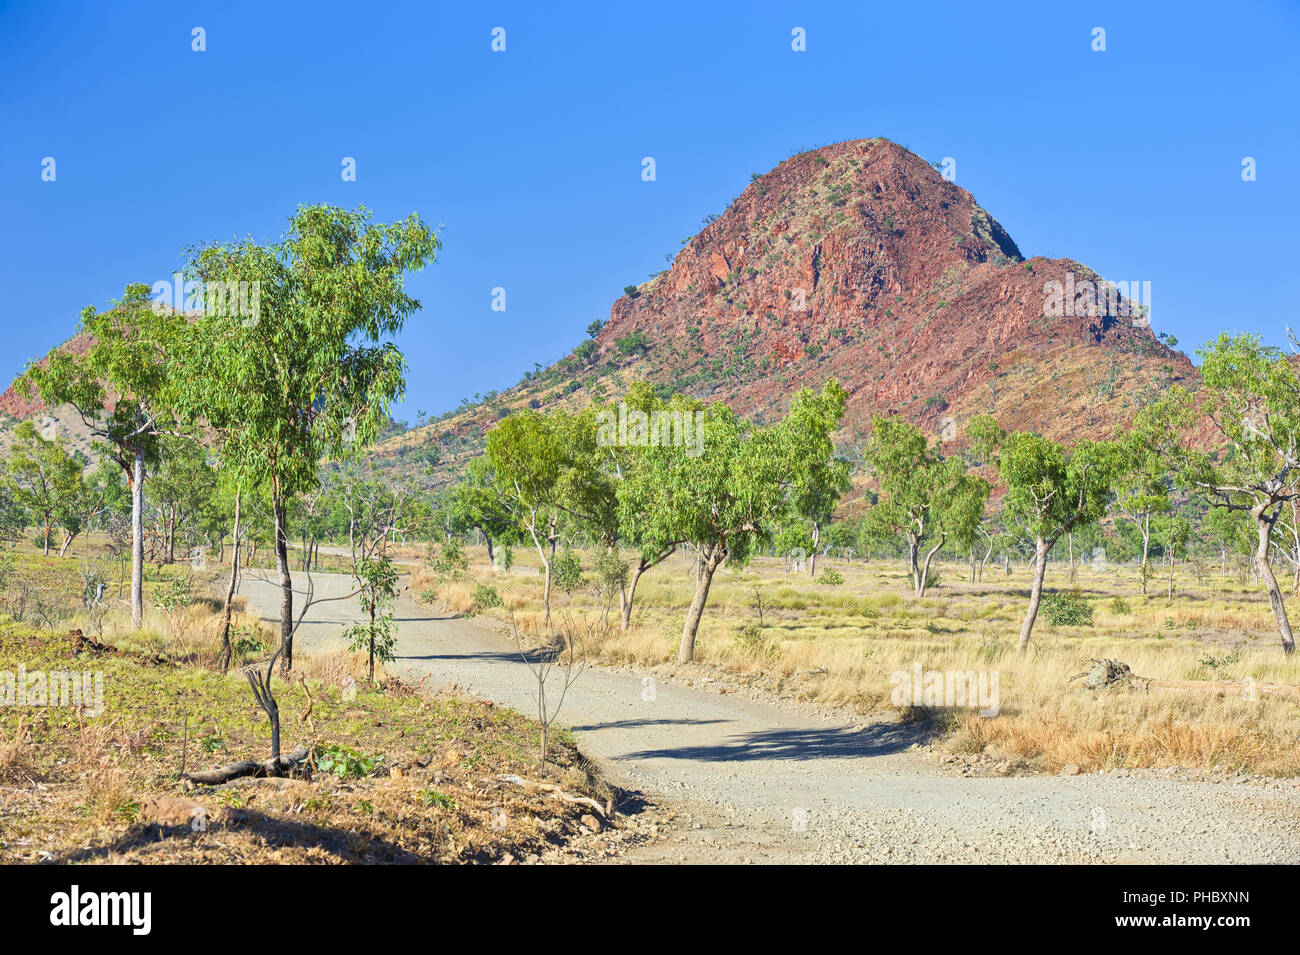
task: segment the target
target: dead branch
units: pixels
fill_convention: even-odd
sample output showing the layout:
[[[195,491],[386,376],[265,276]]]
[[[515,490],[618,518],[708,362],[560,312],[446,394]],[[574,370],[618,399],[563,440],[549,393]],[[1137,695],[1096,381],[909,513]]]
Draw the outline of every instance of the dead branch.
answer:
[[[189,783],[201,785],[218,785],[240,777],[284,777],[292,774],[302,762],[308,758],[312,748],[304,742],[286,756],[276,757],[263,761],[245,760],[214,769],[192,774],[183,778]]]
[[[549,793],[554,797],[568,803],[585,805],[592,809],[603,817],[608,817],[612,807],[608,804],[603,806],[595,800],[589,797],[574,795],[567,793],[558,786],[554,784],[524,779],[516,775],[510,774],[500,774],[495,778],[499,781],[521,786],[525,788],[536,788]]]

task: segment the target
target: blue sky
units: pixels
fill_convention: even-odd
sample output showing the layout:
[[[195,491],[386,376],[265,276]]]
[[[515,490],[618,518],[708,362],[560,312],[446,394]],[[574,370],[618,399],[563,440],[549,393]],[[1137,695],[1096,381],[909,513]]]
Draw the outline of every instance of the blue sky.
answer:
[[[0,2],[0,323],[4,377],[72,334],[81,307],[106,304],[128,282],[167,279],[189,244],[246,235],[274,239],[299,203],[365,204],[382,220],[417,212],[442,228],[442,260],[409,282],[424,306],[399,339],[412,367],[401,417],[444,411],[468,395],[509,386],[536,361],[548,364],[568,351],[629,283],[642,281],[749,181],[796,150],[846,139],[885,136],[931,160],[954,157],[958,181],[1007,228],[1025,254],[1074,257],[1109,278],[1152,282],[1152,324],[1189,350],[1223,330],[1249,330],[1281,345],[1286,324],[1297,326],[1300,134],[1297,130],[1300,4],[1284,2],[1188,3],[762,3],[540,4],[157,2]],[[357,182],[341,180],[342,157],[356,158]],[[492,29],[506,28],[506,52],[491,51]],[[506,288],[506,312],[490,310],[494,287]],[[1093,27],[1106,29],[1106,52],[1091,50]],[[55,157],[56,181],[41,181],[43,157]],[[1257,162],[1257,181],[1242,182],[1242,158]],[[206,52],[191,50],[193,27],[206,30]],[[793,28],[806,30],[806,52],[791,50]],[[656,181],[640,178],[645,156],[656,159]]]

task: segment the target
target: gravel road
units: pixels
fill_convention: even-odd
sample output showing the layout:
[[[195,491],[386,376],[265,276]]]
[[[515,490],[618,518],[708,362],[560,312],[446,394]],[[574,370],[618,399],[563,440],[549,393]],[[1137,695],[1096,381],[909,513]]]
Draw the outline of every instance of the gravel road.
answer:
[[[748,698],[707,677],[704,667],[674,674],[591,668],[571,687],[559,718],[614,783],[644,796],[658,811],[657,838],[629,850],[623,862],[1145,863],[1300,863],[1300,787],[1293,781],[1191,781],[1155,770],[1069,776],[965,777],[919,747],[915,731],[882,719],[836,715],[777,699]],[[535,682],[509,637],[485,623],[441,615],[402,594],[395,611],[400,633],[393,673],[434,686],[457,684],[477,695],[531,714],[535,709]],[[340,645],[341,625],[361,615],[354,599],[313,605],[294,648],[307,652]],[[275,586],[250,574],[242,587],[251,609],[269,618],[278,613]],[[313,574],[317,598],[346,594],[353,588],[345,575]]]

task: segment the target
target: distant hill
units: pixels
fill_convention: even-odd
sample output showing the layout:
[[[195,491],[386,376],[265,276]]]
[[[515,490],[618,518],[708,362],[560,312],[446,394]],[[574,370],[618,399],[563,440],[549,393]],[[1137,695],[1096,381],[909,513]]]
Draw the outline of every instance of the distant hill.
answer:
[[[557,363],[434,422],[385,439],[374,449],[375,462],[402,470],[422,469],[435,462],[435,483],[449,483],[482,445],[484,434],[500,416],[527,407],[575,406],[615,398],[635,379],[729,404],[761,422],[781,416],[794,390],[836,376],[851,396],[838,443],[852,459],[876,413],[902,414],[933,434],[960,441],[964,425],[974,414],[993,413],[1006,428],[1030,428],[1059,439],[1108,436],[1174,382],[1197,388],[1199,375],[1187,357],[1154,337],[1139,305],[1120,298],[1102,315],[1051,313],[1049,283],[1077,290],[1102,281],[1093,270],[1070,259],[1024,258],[1011,236],[966,190],[946,180],[930,163],[892,142],[876,139],[840,143],[794,155],[752,182],[728,208],[684,242],[671,267],[619,297],[599,333]],[[11,389],[0,395],[0,412],[18,419],[48,412],[37,402],[25,402]]]

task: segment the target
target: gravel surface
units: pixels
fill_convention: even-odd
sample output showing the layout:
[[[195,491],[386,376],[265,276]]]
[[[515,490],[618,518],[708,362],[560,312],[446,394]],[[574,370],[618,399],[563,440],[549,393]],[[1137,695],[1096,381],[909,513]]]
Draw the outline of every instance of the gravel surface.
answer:
[[[891,721],[818,709],[727,684],[701,667],[637,670],[594,667],[585,671],[569,691],[558,721],[571,727],[580,745],[612,782],[640,796],[647,805],[623,824],[646,838],[577,858],[593,861],[667,862],[1112,863],[1300,863],[1300,784],[1293,780],[1193,779],[1178,771],[1122,771],[1064,777],[972,775],[970,761],[936,757],[914,729]],[[441,615],[402,594],[397,606],[398,655],[389,672],[434,687],[452,685],[527,713],[536,712],[536,682],[507,635],[488,622]],[[360,615],[354,600],[340,600],[311,607],[295,648],[308,652],[340,645],[341,626]],[[275,586],[250,572],[242,587],[251,608],[270,618],[278,613]],[[313,574],[317,598],[345,594],[353,588],[345,575]]]

